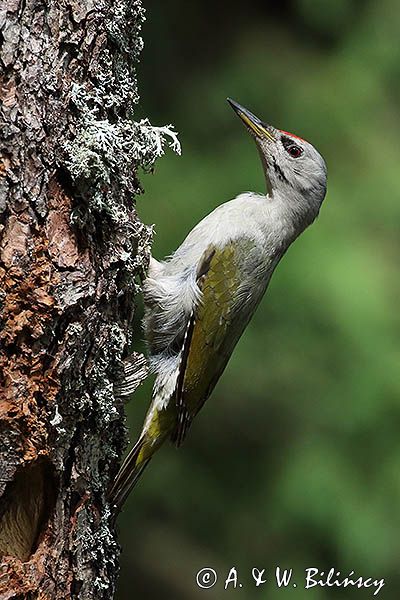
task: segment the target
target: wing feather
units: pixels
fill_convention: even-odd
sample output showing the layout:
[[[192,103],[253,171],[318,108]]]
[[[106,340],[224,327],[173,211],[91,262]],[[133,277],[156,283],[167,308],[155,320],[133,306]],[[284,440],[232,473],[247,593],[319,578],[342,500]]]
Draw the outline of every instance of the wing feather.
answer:
[[[176,396],[178,415],[176,428],[171,440],[179,446],[183,441],[192,420],[209,396],[222,373],[239,338],[247,322],[234,321],[234,309],[241,282],[240,272],[236,259],[237,245],[231,242],[220,248],[209,248],[200,262],[198,272],[198,285],[201,291],[201,300],[189,319],[183,344],[179,374],[177,379]]]

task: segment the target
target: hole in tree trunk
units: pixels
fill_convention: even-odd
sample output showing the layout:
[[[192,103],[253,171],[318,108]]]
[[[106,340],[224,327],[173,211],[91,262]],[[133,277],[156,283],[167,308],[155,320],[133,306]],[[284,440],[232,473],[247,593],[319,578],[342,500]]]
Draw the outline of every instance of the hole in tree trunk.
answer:
[[[42,533],[45,529],[50,516],[54,509],[56,496],[55,475],[54,469],[49,460],[42,458],[32,463],[18,468],[13,479],[7,486],[3,495],[0,499],[0,558],[4,556],[14,557],[26,562],[36,549]]]

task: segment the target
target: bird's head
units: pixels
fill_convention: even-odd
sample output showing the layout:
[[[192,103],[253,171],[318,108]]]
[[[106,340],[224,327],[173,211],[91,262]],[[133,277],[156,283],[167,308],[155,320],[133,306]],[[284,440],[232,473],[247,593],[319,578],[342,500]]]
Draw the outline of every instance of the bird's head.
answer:
[[[241,105],[228,98],[229,103],[244,123],[256,142],[262,161],[266,178],[268,193],[271,197],[278,195],[283,202],[287,202],[292,210],[296,212],[301,220],[312,222],[318,214],[322,202],[325,196],[327,183],[327,171],[325,161],[319,153],[310,143],[295,135],[275,128],[265,123]]]

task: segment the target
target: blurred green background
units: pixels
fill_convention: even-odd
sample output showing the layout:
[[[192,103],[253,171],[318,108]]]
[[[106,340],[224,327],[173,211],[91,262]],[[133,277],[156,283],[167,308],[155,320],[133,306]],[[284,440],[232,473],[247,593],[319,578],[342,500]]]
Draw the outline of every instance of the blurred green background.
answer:
[[[304,568],[313,567],[387,580],[378,597],[398,599],[400,591],[400,339],[399,284],[400,46],[399,42],[400,8],[397,0],[266,1],[154,0],[148,3],[139,80],[142,102],[137,118],[148,115],[154,125],[175,124],[184,150],[181,158],[170,152],[157,163],[155,175],[142,175],[145,194],[137,200],[142,220],[155,224],[154,254],[158,259],[173,251],[197,221],[219,204],[246,190],[264,191],[264,180],[254,144],[224,99],[229,95],[275,126],[292,131],[313,142],[328,161],[328,195],[316,223],[293,245],[279,266],[266,295],[210,400],[197,418],[181,451],[165,446],[151,464],[118,520],[123,551],[118,600],[145,598],[169,600],[291,598],[312,600],[372,598],[374,589],[303,588]],[[256,589],[251,578],[251,567],[266,568],[269,577],[277,565],[295,570],[297,589],[277,589],[272,581]],[[132,441],[136,438],[151,395],[151,380],[133,398],[127,407]],[[200,590],[195,584],[196,571],[209,565],[218,571],[219,581],[212,590]],[[242,588],[225,592],[222,586],[231,566],[237,567]]]

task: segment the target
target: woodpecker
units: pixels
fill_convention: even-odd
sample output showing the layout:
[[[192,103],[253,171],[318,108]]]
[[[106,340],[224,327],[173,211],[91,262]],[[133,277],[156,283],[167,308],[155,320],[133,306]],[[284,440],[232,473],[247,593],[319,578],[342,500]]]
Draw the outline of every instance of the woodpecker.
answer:
[[[265,292],[274,270],[291,243],[316,219],[326,193],[327,171],[324,159],[310,143],[295,135],[266,124],[241,105],[228,98],[228,102],[240,118],[255,141],[265,174],[267,194],[246,192],[219,206],[195,226],[172,256],[161,262],[152,258],[143,288],[145,310],[144,327],[150,358],[150,369],[156,376],[151,404],[138,440],[120,468],[110,491],[110,501],[118,512],[143,470],[159,447],[168,438],[179,447],[182,443],[192,421],[210,395],[224,370],[237,343]]]

